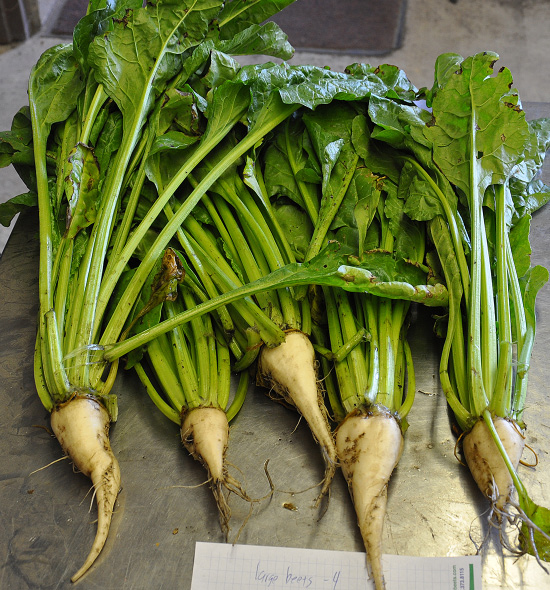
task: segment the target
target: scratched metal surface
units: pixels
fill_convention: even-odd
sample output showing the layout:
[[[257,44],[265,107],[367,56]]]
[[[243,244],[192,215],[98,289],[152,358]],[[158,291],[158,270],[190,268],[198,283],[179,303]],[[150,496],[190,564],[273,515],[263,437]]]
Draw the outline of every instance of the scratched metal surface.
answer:
[[[33,388],[32,359],[37,308],[37,226],[33,216],[20,219],[0,261],[0,568],[0,587],[14,590],[71,588],[70,577],[82,562],[93,540],[95,512],[91,505],[90,483],[83,475],[74,473],[66,459],[46,466],[62,456],[57,441],[47,433],[48,419]],[[120,373],[116,386],[121,413],[110,438],[121,465],[123,484],[107,545],[93,569],[76,585],[83,590],[190,589],[195,541],[223,542],[213,501],[204,483],[204,471],[181,449],[177,429],[153,408],[138,381],[130,374]],[[483,516],[487,506],[464,467],[456,461],[448,411],[438,385],[436,349],[431,337],[429,313],[420,309],[410,333],[419,390],[410,418],[403,456],[391,482],[384,538],[384,553],[420,556],[466,555],[476,551],[472,539],[480,539],[488,530]],[[324,516],[311,506],[322,474],[322,461],[305,425],[292,412],[270,401],[261,391],[253,389],[232,428],[228,458],[252,497],[260,498],[269,490],[262,466],[269,459],[269,472],[277,489],[271,499],[256,504],[239,539],[239,543],[359,551],[363,549],[346,488],[340,474],[334,482],[331,499]],[[541,459],[537,469],[521,468],[521,475],[534,500],[550,507],[550,404],[546,388],[549,381],[550,284],[541,291],[538,301],[538,328],[530,375],[527,442]],[[550,588],[550,579],[531,557],[514,558],[501,550],[493,533],[482,550],[484,590]],[[550,207],[535,215],[532,232],[533,260],[550,268]],[[233,497],[233,537],[249,513],[249,506]],[[524,105],[529,117],[550,116],[550,103]],[[288,510],[283,504],[292,503],[298,510]],[[550,182],[550,166],[544,176]]]

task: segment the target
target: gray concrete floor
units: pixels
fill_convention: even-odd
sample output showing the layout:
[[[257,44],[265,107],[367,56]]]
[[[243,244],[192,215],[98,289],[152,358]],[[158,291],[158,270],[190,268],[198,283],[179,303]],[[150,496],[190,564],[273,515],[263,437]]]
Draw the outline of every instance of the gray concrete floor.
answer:
[[[417,87],[430,86],[433,79],[433,68],[436,57],[442,53],[453,52],[466,56],[482,51],[495,51],[500,57],[499,66],[509,67],[513,75],[515,84],[523,101],[545,102],[550,100],[550,37],[548,30],[550,23],[550,2],[546,0],[408,0],[401,48],[383,56],[329,54],[301,52],[296,54],[291,62],[327,66],[339,71],[354,62],[360,61],[375,65],[390,63],[402,68]],[[61,0],[39,0],[41,21],[44,25],[42,31],[27,41],[12,47],[0,48],[0,130],[10,129],[13,114],[28,101],[26,87],[30,70],[42,52],[51,46],[68,40],[50,37],[47,32],[61,5]],[[0,169],[0,202],[27,190],[11,168]],[[0,253],[12,229],[0,226]]]

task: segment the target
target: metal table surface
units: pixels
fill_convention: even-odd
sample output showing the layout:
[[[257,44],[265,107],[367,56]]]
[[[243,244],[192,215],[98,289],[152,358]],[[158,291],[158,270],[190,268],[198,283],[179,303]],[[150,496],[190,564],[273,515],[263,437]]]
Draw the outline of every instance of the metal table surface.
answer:
[[[74,472],[68,460],[51,463],[62,456],[61,448],[47,430],[49,420],[34,389],[32,361],[37,311],[38,239],[35,215],[21,216],[0,260],[0,542],[0,588],[13,590],[70,588],[70,577],[82,563],[95,535],[95,507],[91,507],[90,480]],[[178,429],[155,409],[135,375],[120,370],[115,386],[120,408],[119,420],[111,429],[111,442],[121,466],[123,487],[117,503],[109,539],[95,566],[76,586],[87,589],[190,589],[195,541],[223,542],[214,502],[206,485],[204,470],[181,448]],[[465,468],[454,457],[455,442],[446,403],[439,386],[437,348],[431,335],[430,311],[419,309],[410,333],[419,390],[410,417],[403,456],[391,480],[383,544],[384,553],[418,556],[467,555],[477,551],[471,538],[478,540],[488,532],[485,513],[488,507]],[[252,497],[262,497],[269,489],[262,467],[267,459],[276,490],[271,499],[257,504],[238,539],[238,543],[358,551],[363,549],[347,488],[340,473],[336,477],[327,511],[323,516],[312,505],[323,470],[321,458],[307,428],[293,412],[269,400],[262,391],[253,388],[231,429],[228,458]],[[537,335],[531,363],[527,411],[527,442],[540,457],[538,468],[520,468],[520,474],[533,500],[550,507],[550,401],[549,396],[550,284],[539,293]],[[518,559],[501,550],[496,533],[491,530],[482,552],[484,590],[550,588],[550,578],[529,555]],[[550,206],[535,214],[532,226],[533,262],[550,267]],[[249,505],[232,496],[232,535],[248,515]],[[550,103],[525,103],[528,118],[550,116]],[[543,172],[547,183],[550,179],[550,161]],[[298,510],[287,510],[286,502],[293,503]]]

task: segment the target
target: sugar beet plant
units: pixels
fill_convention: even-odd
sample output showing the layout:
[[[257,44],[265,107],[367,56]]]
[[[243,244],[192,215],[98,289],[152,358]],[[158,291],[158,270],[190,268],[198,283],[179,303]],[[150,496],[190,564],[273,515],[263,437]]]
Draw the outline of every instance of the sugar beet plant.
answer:
[[[364,292],[351,293],[336,286],[310,287],[309,296],[315,302],[312,325],[315,347],[320,356],[322,382],[325,386],[332,418],[336,426],[335,439],[338,460],[348,484],[366,550],[369,569],[377,589],[385,587],[381,564],[383,527],[389,479],[401,456],[408,415],[413,403],[415,390],[412,357],[406,338],[410,302],[406,294],[436,281],[423,264],[425,256],[424,226],[404,215],[398,192],[399,175],[395,169],[389,176],[376,174],[370,168],[373,158],[368,136],[367,101],[353,106],[335,102],[286,123],[272,142],[265,156],[265,177],[270,195],[292,242],[301,259],[307,259],[328,241],[339,244],[349,263],[359,264],[385,280],[385,291],[375,295]],[[409,103],[414,90],[400,71],[384,65],[379,72],[401,80],[400,99]],[[333,145],[334,166],[327,166],[328,145]],[[328,167],[330,174],[322,174]]]
[[[146,160],[159,131],[159,112],[168,100],[178,101],[191,77],[210,63],[212,82],[223,78],[223,64],[210,57],[220,50],[237,54],[257,51],[289,58],[292,51],[283,33],[273,24],[259,24],[289,2],[220,2],[213,0],[166,2],[145,5],[131,0],[111,3],[91,1],[87,15],[76,26],[73,43],[47,49],[31,72],[29,83],[29,105],[16,116],[11,132],[4,134],[4,165],[13,161],[31,190],[28,195],[15,199],[5,207],[11,214],[29,202],[38,204],[40,241],[39,323],[34,366],[36,386],[42,403],[51,413],[53,430],[77,468],[93,480],[98,508],[98,528],[92,549],[73,580],[82,576],[96,559],[107,537],[113,507],[120,487],[120,471],[108,441],[109,422],[117,419],[116,399],[110,392],[116,372],[114,364],[106,376],[103,367],[93,363],[92,354],[103,333],[109,342],[119,339],[132,306],[159,256],[150,255],[105,323],[105,313],[115,287],[148,228],[193,166],[220,141],[248,110],[249,92],[243,84],[211,97],[206,129],[194,152],[194,156],[158,197],[140,228],[129,235],[143,180]],[[175,133],[179,140],[186,135],[185,129]],[[183,119],[190,113],[184,104]]]
[[[491,502],[491,518],[504,526],[510,522],[520,522],[520,549],[548,561],[550,521],[548,510],[532,502],[517,472],[524,445],[523,413],[526,402],[528,368],[535,335],[535,296],[548,278],[547,270],[530,264],[529,228],[532,212],[547,202],[550,192],[536,177],[549,144],[549,120],[527,121],[509,71],[504,67],[494,75],[493,68],[498,56],[488,51],[465,59],[455,54],[444,54],[437,60],[435,85],[426,95],[431,111],[380,101],[371,101],[369,112],[374,126],[370,137],[393,146],[393,158],[402,165],[402,175],[408,178],[409,188],[403,209],[412,217],[426,222],[449,290],[448,314],[437,322],[437,330],[444,338],[440,362],[440,376],[444,392],[462,433],[461,441],[465,459],[481,491]]]

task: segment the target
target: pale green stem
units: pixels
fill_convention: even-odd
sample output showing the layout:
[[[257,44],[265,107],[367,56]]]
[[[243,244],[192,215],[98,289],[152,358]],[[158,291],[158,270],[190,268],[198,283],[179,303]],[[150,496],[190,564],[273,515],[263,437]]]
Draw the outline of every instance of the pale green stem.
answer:
[[[484,222],[482,210],[483,204],[483,196],[479,190],[476,136],[477,121],[474,108],[472,108],[472,119],[470,125],[470,176],[469,181],[470,191],[469,200],[471,235],[471,259],[470,267],[471,277],[468,313],[468,339],[467,344],[468,376],[473,414],[480,417],[489,404],[483,383],[482,346],[482,333],[484,326],[482,322],[482,309],[481,300],[482,296],[483,264],[483,233],[482,226]]]
[[[507,253],[508,234],[505,216],[505,203],[504,186],[495,187],[496,238],[497,250],[496,254],[497,266],[497,302],[499,345],[499,355],[495,386],[491,401],[490,408],[492,412],[501,417],[507,417],[511,411],[512,381],[511,377],[512,363],[512,335],[511,330],[509,289]]]
[[[162,397],[158,392],[146,373],[141,364],[137,363],[134,367],[140,380],[146,389],[148,395],[155,405],[166,417],[179,426],[181,425],[181,421],[179,413],[173,409],[170,405],[166,403]]]

